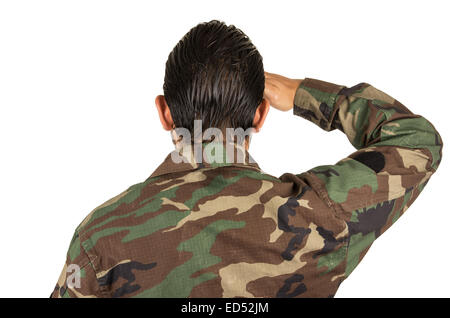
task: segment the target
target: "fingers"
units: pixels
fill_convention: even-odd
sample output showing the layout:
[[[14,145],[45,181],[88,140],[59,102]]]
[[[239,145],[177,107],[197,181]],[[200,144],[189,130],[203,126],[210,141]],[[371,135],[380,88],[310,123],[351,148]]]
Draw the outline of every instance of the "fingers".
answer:
[[[265,78],[268,79],[272,79],[276,77],[278,75],[274,73],[264,72]]]
[[[275,95],[276,95],[277,87],[275,84],[270,81],[266,81],[265,86],[264,93],[265,99],[266,97],[269,101],[269,103],[272,103]]]
[[[285,111],[292,109],[295,92],[301,80],[292,79],[275,73],[264,72],[265,77],[265,81],[264,98],[267,99],[270,105],[280,110]]]

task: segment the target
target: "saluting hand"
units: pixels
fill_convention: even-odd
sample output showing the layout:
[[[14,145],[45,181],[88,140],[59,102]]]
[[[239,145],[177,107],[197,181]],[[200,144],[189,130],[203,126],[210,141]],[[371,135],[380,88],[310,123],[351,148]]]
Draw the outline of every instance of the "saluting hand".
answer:
[[[282,111],[288,111],[293,108],[294,100],[295,93],[302,80],[300,79],[291,79],[277,74],[265,72],[265,83],[264,98],[267,99],[270,105],[275,108]]]

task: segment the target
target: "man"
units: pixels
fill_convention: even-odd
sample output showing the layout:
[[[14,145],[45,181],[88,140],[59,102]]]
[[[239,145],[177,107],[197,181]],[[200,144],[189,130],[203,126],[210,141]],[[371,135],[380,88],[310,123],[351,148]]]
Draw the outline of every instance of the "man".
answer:
[[[67,256],[67,261],[51,297],[333,297],[341,282],[349,276],[375,240],[395,222],[415,200],[438,167],[442,156],[442,139],[431,123],[421,116],[414,114],[397,100],[366,83],[348,87],[309,78],[301,80],[264,72],[261,56],[246,35],[236,27],[215,20],[195,26],[180,40],[167,59],[163,95],[157,96],[156,105],[163,128],[172,132],[176,148],[147,180],[130,188],[93,210],[75,231]],[[251,132],[257,132],[263,125],[270,106],[312,121],[326,131],[338,129],[346,135],[356,151],[333,165],[319,166],[302,173],[286,173],[278,178],[262,172],[248,153]],[[301,140],[293,136],[293,151],[301,145]]]

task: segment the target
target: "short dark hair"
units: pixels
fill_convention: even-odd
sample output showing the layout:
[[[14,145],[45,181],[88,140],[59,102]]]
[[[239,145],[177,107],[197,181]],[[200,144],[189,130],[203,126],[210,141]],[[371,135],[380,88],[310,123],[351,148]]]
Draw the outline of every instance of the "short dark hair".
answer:
[[[210,127],[225,128],[240,128],[246,129],[252,126],[254,115],[257,107],[262,102],[265,82],[262,57],[250,40],[242,31],[233,25],[227,26],[224,22],[215,20],[208,22],[201,23],[191,29],[177,44],[169,55],[166,65],[163,89],[166,100],[176,127],[182,127],[193,131],[194,120],[201,119],[203,130]]]

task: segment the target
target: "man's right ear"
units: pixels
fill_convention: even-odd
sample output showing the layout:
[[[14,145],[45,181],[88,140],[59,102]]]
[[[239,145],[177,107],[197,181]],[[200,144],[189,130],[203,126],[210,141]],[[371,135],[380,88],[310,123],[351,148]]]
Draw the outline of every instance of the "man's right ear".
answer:
[[[170,110],[165,99],[164,95],[158,95],[155,100],[155,102],[160,120],[161,123],[164,129],[169,131],[175,128],[173,120],[171,115]]]

